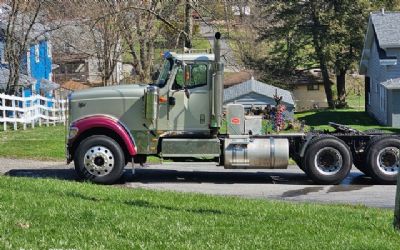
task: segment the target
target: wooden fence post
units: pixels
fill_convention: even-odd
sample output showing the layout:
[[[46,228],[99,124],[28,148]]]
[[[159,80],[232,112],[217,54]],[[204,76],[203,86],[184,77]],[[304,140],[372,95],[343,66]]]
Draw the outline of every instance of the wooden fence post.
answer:
[[[32,94],[30,98],[29,96],[30,102],[30,107],[29,112],[31,119],[31,127],[34,128],[35,126],[35,121],[36,113],[35,108],[34,97]]]
[[[16,119],[17,115],[15,101],[14,97],[16,96],[11,96],[12,106],[13,114],[14,126],[14,130],[17,130],[17,117]]]
[[[24,119],[23,126],[23,130],[26,130],[27,126],[27,114],[28,114],[26,102],[26,99],[23,94],[23,98],[24,97],[22,101],[23,115],[23,121]]]
[[[57,120],[56,122],[57,115],[56,108],[56,104],[55,99],[51,99],[51,103],[52,103],[51,107],[52,111],[53,125],[54,126],[56,126]]]
[[[48,99],[46,98],[45,104],[45,108],[46,112],[45,110],[46,118],[46,126],[49,127],[49,114],[48,103]]]
[[[39,127],[43,126],[42,125],[42,119],[41,115],[42,115],[41,105],[41,101],[39,98],[39,105],[38,103],[37,107],[38,117],[39,115],[38,119]],[[37,99],[37,96],[36,97]]]
[[[7,130],[7,126],[6,117],[7,119],[6,110],[6,101],[4,96],[2,99],[3,116],[4,121],[3,124],[3,128],[5,132]]]

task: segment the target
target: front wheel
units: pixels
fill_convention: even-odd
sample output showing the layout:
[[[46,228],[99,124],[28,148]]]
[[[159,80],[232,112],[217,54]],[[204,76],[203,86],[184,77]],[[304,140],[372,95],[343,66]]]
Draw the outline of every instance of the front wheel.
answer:
[[[324,137],[315,139],[307,149],[304,160],[304,168],[307,175],[317,184],[338,184],[347,176],[352,166],[352,160],[350,152],[344,142],[334,137]]]
[[[120,146],[116,141],[109,137],[100,135],[94,135],[83,140],[78,147],[74,159],[75,169],[78,175],[82,178],[100,184],[113,184],[121,177],[125,166],[125,159],[124,154]]]
[[[400,139],[395,137],[387,137],[382,137],[377,140],[373,142],[368,151],[367,160],[367,169],[370,176],[380,184],[395,184],[397,179],[397,175],[399,171],[400,163]]]

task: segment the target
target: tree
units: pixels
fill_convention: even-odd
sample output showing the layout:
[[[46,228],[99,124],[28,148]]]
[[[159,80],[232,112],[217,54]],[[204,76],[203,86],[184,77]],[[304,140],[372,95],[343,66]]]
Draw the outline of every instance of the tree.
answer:
[[[367,16],[364,10],[368,8],[367,4],[361,1],[345,0],[331,0],[333,9],[331,14],[332,18],[329,25],[329,35],[333,40],[329,46],[332,56],[332,61],[336,75],[337,93],[338,101],[343,107],[346,103],[346,75],[349,69],[357,67],[354,64],[360,59],[363,46]]]
[[[4,49],[5,58],[8,63],[9,77],[6,89],[6,94],[15,94],[19,83],[21,67],[21,60],[26,53],[29,45],[32,42],[40,36],[44,34],[38,30],[38,21],[41,9],[45,2],[44,0],[36,1],[31,4],[21,0],[15,0],[11,2],[10,9],[3,14],[3,19],[6,20],[5,39],[5,45]]]
[[[192,14],[193,10],[192,6],[193,4],[193,0],[185,0],[185,13],[184,26],[184,30],[187,35],[185,38],[185,47],[190,48],[192,48],[193,27],[193,19]]]

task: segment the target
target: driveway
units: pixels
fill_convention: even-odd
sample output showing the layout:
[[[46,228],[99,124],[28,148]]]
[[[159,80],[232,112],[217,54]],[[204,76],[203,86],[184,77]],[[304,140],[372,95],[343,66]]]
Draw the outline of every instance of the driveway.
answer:
[[[394,208],[396,185],[374,185],[371,179],[354,169],[348,177],[339,185],[329,185],[325,186],[313,184],[301,170],[294,166],[290,166],[288,170],[226,170],[210,162],[198,163],[184,162],[186,163],[166,163],[162,165],[153,165],[143,168],[137,168],[134,176],[128,167],[119,185],[134,188],[139,188],[185,192],[192,192],[205,194],[238,196],[251,198],[268,199],[303,202],[359,204],[371,207]],[[46,162],[27,160],[0,159],[0,173],[18,177],[23,176],[39,178],[54,178],[70,180],[77,180],[72,164],[67,166],[62,162]]]

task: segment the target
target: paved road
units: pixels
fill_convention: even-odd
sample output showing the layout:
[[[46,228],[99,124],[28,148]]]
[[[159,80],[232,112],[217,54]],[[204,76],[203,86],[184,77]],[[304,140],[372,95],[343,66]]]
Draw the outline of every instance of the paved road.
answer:
[[[373,207],[394,208],[395,192],[396,186],[374,185],[370,178],[366,177],[356,170],[352,170],[351,174],[345,179],[341,185],[331,186],[314,185],[298,167],[290,166],[288,170],[226,170],[217,166],[213,163],[166,163],[162,165],[150,165],[149,167],[136,169],[136,174],[132,175],[131,170],[126,172],[120,184],[128,187],[164,190],[170,190],[182,192],[192,192],[221,195],[230,195],[255,198],[283,200],[301,202],[360,204]],[[55,178],[71,180],[75,180],[76,176],[72,164],[68,167],[62,162],[43,162],[27,160],[0,159],[0,174],[6,174],[12,176],[25,176],[41,178]]]

